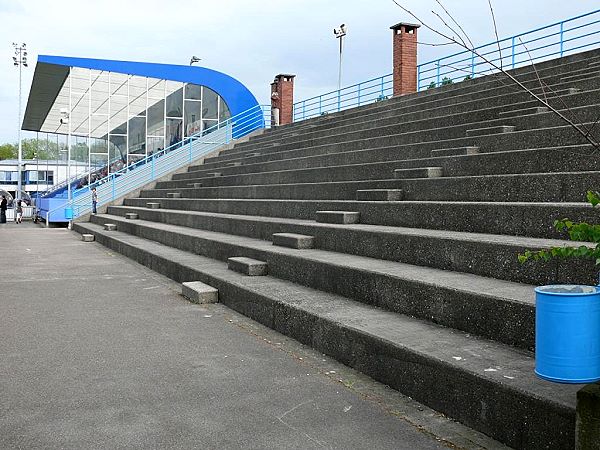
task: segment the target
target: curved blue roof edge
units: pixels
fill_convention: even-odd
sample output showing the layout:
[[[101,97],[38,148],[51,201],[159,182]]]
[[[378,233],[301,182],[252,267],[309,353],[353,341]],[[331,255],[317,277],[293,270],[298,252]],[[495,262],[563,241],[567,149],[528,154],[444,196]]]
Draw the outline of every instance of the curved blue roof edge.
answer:
[[[63,66],[76,67],[120,73],[197,84],[205,86],[216,92],[222,97],[229,108],[231,115],[235,116],[241,113],[259,105],[253,94],[241,82],[226,74],[208,68],[200,67],[154,63],[97,59],[43,55],[38,55],[38,62]]]

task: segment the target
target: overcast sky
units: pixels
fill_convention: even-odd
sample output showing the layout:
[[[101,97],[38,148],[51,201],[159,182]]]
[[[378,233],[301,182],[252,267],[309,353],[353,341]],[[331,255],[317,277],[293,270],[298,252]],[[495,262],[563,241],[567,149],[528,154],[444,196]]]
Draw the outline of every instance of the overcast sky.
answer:
[[[331,29],[344,22],[349,29],[344,48],[343,86],[391,73],[391,25],[403,21],[414,22],[390,0],[300,0],[293,1],[247,0],[100,0],[0,0],[0,61],[3,68],[0,72],[0,143],[16,142],[18,126],[18,69],[12,65],[13,42],[27,42],[30,63],[23,73],[23,112],[25,107],[38,54],[139,61],[187,65],[192,54],[202,57],[201,65],[232,75],[247,86],[262,104],[269,100],[269,84],[277,73],[296,73],[295,101],[337,89],[338,46]],[[590,11],[598,7],[597,0],[493,0],[500,38],[552,23]],[[487,0],[445,0],[443,4],[461,24],[476,45],[493,41],[494,33]],[[425,19],[433,21],[430,9],[440,9],[434,0],[398,0]],[[424,62],[459,49],[420,46],[418,62]],[[437,41],[427,30],[420,28],[419,41]]]

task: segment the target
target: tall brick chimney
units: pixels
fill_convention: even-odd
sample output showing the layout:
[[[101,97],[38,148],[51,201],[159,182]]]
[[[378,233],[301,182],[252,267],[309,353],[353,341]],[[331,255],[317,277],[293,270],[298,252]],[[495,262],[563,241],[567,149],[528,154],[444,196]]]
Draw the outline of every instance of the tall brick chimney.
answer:
[[[273,84],[271,82],[271,102],[273,121],[273,125],[284,125],[293,122],[293,91],[295,75],[285,74],[280,74],[275,77]]]
[[[393,95],[397,96],[415,92],[417,91],[417,29],[421,26],[417,24],[399,23],[389,28],[393,29]]]

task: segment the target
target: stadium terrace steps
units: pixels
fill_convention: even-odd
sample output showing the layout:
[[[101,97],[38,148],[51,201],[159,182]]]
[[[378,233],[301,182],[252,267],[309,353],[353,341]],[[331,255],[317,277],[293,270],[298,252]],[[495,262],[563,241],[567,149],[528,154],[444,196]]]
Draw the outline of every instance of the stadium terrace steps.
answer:
[[[597,222],[597,212],[585,202],[585,192],[600,185],[600,160],[584,137],[529,95],[497,74],[286,125],[253,137],[140,192],[137,196],[73,226],[78,232],[93,235],[96,241],[180,282],[200,281],[217,289],[220,302],[260,322],[332,356],[407,395],[516,449],[574,448],[576,386],[557,385],[537,379],[533,373],[534,321],[534,285],[559,282],[593,283],[595,270],[592,260],[575,263],[560,261],[520,265],[516,255],[525,250],[567,244],[551,224],[558,218]],[[585,125],[596,121],[600,95],[597,76],[600,51],[596,50],[514,70],[514,74],[538,95],[547,95],[552,106]],[[114,225],[112,232],[102,229],[106,222]],[[543,94],[538,76],[548,85]]]
[[[76,231],[91,230],[101,243],[180,282],[198,280],[218,289],[220,302],[278,331],[313,347],[434,408],[515,448],[568,448],[574,442],[576,386],[555,386],[539,381],[533,374],[533,359],[531,353],[454,330],[357,302],[344,297],[290,283],[276,276],[250,277],[227,270],[225,263],[121,232],[105,233],[96,224],[76,224]]]

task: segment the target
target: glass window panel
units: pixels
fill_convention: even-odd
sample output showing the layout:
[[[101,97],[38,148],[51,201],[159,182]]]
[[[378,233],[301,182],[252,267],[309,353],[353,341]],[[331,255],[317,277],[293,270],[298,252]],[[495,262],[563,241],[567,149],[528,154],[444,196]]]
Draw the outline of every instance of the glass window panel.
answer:
[[[145,77],[133,76],[129,79],[129,98],[137,98],[141,97],[145,98],[146,94],[147,79]]]
[[[164,149],[164,138],[160,137],[148,137],[147,139],[148,151],[148,155],[150,155],[156,152],[158,152]]]
[[[106,168],[108,161],[108,155],[104,154],[91,154],[90,157],[90,164],[93,170],[95,169],[96,170]]]
[[[150,78],[148,81],[148,96],[152,98],[159,99],[164,99],[165,93],[165,80],[156,79]]]
[[[149,107],[148,112],[148,136],[157,136],[155,135],[164,136],[164,100],[162,100]]]
[[[128,75],[124,74],[114,73],[110,73],[110,90],[111,94],[127,95],[127,83]]]
[[[183,89],[180,89],[166,97],[166,107],[167,117],[182,117],[183,97]]]
[[[218,95],[213,91],[207,87],[203,87],[202,114],[202,119],[218,119]]]
[[[219,121],[221,122],[230,118],[231,114],[229,109],[227,105],[222,98],[219,97]]]
[[[87,162],[89,157],[89,148],[87,144],[87,139],[82,137],[75,136],[71,139],[75,141],[71,145],[71,160],[79,162]]]
[[[113,105],[111,103],[111,108],[114,112],[111,115],[110,120],[110,124],[111,130],[109,131],[113,134],[127,134],[127,111],[126,107],[119,110],[113,109]]]
[[[105,137],[108,133],[108,116],[92,116],[91,121],[91,132],[92,136]]]
[[[37,171],[26,171],[28,172],[27,177],[28,178],[30,182],[37,182],[38,180],[38,175]]]
[[[188,99],[192,99],[201,100],[201,86],[194,84],[188,83],[185,87],[185,98]]]
[[[130,104],[129,108],[129,112],[131,115],[144,116],[146,115],[146,108],[147,102],[145,96],[142,96],[144,97],[133,99],[132,98]]]
[[[218,120],[203,120],[202,128],[203,132],[203,135],[207,134],[211,132],[216,131],[216,125],[218,124]]]
[[[90,152],[93,153],[108,153],[108,141],[105,139],[99,139],[93,138],[91,139],[90,148]]]
[[[146,125],[146,121],[145,117],[132,117],[129,122],[129,134],[128,132],[129,140],[129,146],[128,153],[137,153],[135,154],[145,153]]]
[[[201,102],[195,101],[186,101],[185,106],[185,124],[186,136],[190,136],[200,131],[202,127],[201,114],[202,110],[202,106]]]
[[[166,145],[169,146],[176,144],[182,140],[182,128],[181,130],[182,124],[182,119],[167,119],[166,141]]]
[[[126,146],[126,136],[112,136],[112,134],[109,138],[109,153],[111,161],[120,160],[123,162],[126,161],[126,153],[127,155]]]
[[[144,154],[128,154],[128,160],[127,165],[130,166],[144,159],[147,156]],[[130,167],[129,170],[133,169],[135,167]]]

